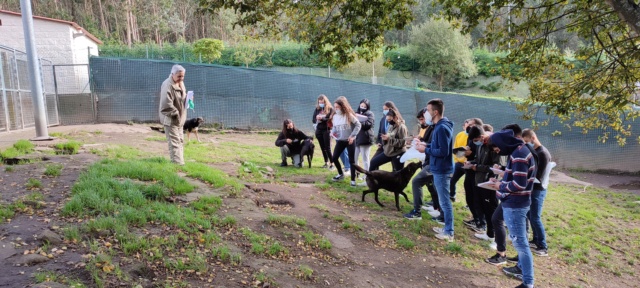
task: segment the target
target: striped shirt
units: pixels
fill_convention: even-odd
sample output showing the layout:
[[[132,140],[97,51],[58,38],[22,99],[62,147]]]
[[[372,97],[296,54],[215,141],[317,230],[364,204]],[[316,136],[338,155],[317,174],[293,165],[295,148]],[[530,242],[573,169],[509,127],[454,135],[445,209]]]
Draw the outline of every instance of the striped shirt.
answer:
[[[501,199],[503,207],[510,208],[522,208],[529,207],[531,203],[530,195],[533,189],[537,169],[534,157],[529,148],[524,144],[518,147],[509,157],[503,178],[501,182],[500,188],[496,193],[497,197]]]

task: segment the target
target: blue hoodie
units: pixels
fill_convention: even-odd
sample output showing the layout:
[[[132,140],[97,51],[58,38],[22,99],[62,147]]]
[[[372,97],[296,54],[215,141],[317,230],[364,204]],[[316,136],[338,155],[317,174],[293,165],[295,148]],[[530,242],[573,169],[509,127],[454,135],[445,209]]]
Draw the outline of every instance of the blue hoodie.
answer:
[[[449,174],[453,173],[454,169],[452,153],[453,145],[453,127],[454,123],[444,116],[443,118],[438,121],[435,126],[431,138],[431,142],[425,150],[425,154],[429,156],[430,171],[435,174]]]
[[[496,191],[496,195],[502,202],[503,207],[508,208],[522,208],[529,207],[531,203],[530,197],[534,184],[537,169],[533,154],[523,141],[514,137],[512,130],[502,130],[491,135],[490,138],[491,143],[500,149],[500,155],[509,155],[505,173],[501,182],[500,189]]]

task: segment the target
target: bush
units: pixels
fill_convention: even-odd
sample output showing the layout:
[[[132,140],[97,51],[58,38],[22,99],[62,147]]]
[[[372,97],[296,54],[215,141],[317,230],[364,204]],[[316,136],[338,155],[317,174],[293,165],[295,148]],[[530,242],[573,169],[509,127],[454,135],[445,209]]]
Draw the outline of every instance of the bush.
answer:
[[[408,47],[401,47],[396,49],[385,51],[383,55],[385,62],[389,62],[392,64],[391,69],[395,70],[406,71],[417,71],[419,68],[419,64],[414,61],[411,57],[408,51]]]

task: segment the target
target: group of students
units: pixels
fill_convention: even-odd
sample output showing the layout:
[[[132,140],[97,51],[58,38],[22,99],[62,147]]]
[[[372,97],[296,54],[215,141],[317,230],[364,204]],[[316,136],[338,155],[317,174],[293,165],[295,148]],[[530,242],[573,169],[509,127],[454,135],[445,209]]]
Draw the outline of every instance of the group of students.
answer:
[[[331,105],[326,96],[320,94],[313,117],[315,131],[325,162],[324,168],[337,168],[338,174],[332,180],[337,181],[344,179],[345,175],[339,162],[340,157],[346,149],[349,158],[342,162],[350,165],[351,186],[357,185],[354,165],[361,154],[364,168],[370,171],[378,170],[381,165],[391,162],[394,172],[402,169],[405,165],[400,161],[409,144],[420,153],[424,153],[422,168],[412,179],[413,209],[403,217],[412,220],[422,220],[422,209],[432,216],[433,220],[445,227],[433,227],[436,238],[448,241],[454,241],[454,220],[452,203],[456,198],[456,183],[464,175],[465,198],[472,217],[463,221],[464,225],[474,231],[477,238],[490,241],[490,247],[498,252],[485,261],[490,264],[501,265],[512,262],[517,265],[503,268],[504,273],[524,281],[517,287],[534,287],[533,255],[548,256],[546,236],[541,216],[550,170],[554,166],[549,152],[541,143],[532,129],[523,130],[516,124],[507,125],[494,134],[492,125],[484,124],[480,118],[467,119],[462,125],[463,131],[453,137],[453,122],[444,116],[444,102],[440,99],[432,99],[416,116],[420,126],[418,136],[414,139],[408,136],[406,124],[394,103],[390,101],[385,101],[376,140],[377,150],[369,163],[368,152],[373,144],[374,115],[366,98],[362,100],[357,111],[353,111],[346,98],[342,95]],[[275,144],[282,147],[289,143],[288,135],[299,133],[296,137],[307,137],[298,131],[290,120],[285,120],[285,125]],[[515,257],[506,257],[507,236],[505,226],[509,229],[509,237],[518,253]],[[423,195],[424,185],[428,190],[432,201],[425,203]],[[530,222],[534,240],[529,241],[527,231]],[[336,144],[332,155],[330,144],[330,138],[335,138]],[[283,151],[283,165],[289,156]],[[295,164],[301,166],[299,158],[294,158]]]

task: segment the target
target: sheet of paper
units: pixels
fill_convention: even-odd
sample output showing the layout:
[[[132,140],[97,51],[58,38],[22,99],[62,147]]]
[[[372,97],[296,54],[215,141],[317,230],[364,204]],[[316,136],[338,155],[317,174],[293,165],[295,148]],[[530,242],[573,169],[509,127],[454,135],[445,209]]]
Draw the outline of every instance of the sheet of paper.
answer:
[[[494,182],[490,181],[486,181],[488,182],[485,182],[477,184],[478,187],[490,190],[496,190],[493,185]]]

